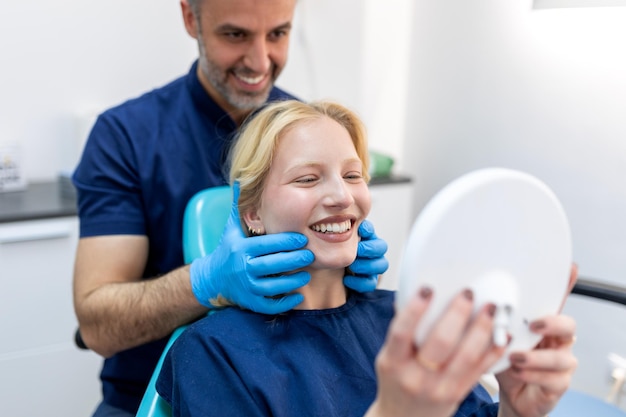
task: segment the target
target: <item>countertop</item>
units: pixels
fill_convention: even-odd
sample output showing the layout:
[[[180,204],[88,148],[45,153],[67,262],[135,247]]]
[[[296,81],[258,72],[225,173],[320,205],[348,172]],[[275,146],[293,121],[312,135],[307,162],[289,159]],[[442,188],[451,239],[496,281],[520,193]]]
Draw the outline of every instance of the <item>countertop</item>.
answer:
[[[72,216],[77,214],[76,202],[74,198],[66,195],[62,191],[62,186],[60,181],[52,181],[51,182],[33,183],[29,184],[25,190],[6,192],[0,193],[0,224],[12,222],[45,219]],[[395,175],[388,177],[382,177],[372,178],[370,185],[375,186],[405,183],[412,182],[410,178],[406,176]]]
[[[402,175],[393,175],[389,176],[374,177],[370,179],[370,186],[385,185],[395,184],[408,183],[412,182],[412,179],[410,177]]]
[[[72,216],[75,216],[77,212],[75,199],[70,197],[66,197],[62,195],[60,182],[52,181],[53,182],[33,183],[29,184],[25,190],[5,192],[0,193],[0,223],[45,219]]]

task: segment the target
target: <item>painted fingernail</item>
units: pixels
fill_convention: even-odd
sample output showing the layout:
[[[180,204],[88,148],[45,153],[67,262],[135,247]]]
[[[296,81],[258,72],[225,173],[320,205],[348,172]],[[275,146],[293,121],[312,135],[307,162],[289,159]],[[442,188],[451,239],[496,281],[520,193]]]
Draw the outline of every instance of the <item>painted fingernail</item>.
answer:
[[[427,300],[431,298],[432,294],[432,290],[428,287],[422,287],[419,291],[419,295],[422,299]]]
[[[464,289],[462,293],[465,298],[469,301],[473,301],[473,293],[471,289]]]
[[[531,322],[529,326],[531,331],[539,331],[546,327],[546,325],[545,321],[541,320],[539,320]]]
[[[510,360],[512,364],[520,365],[525,363],[526,361],[526,357],[522,354],[518,354],[514,353],[510,355],[509,360]]]
[[[493,318],[495,315],[496,310],[496,306],[493,304],[488,304],[486,307],[487,314],[491,317]]]

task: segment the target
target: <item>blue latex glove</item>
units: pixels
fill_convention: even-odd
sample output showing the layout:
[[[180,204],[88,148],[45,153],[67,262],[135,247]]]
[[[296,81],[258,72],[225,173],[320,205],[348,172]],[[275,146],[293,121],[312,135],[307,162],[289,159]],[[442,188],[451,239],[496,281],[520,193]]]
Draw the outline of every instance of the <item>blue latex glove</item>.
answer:
[[[367,292],[375,290],[378,282],[378,276],[388,270],[389,262],[384,256],[388,248],[387,243],[376,235],[372,224],[369,220],[364,220],[359,227],[358,231],[361,239],[358,245],[357,253],[357,257],[348,269],[355,275],[346,275],[344,278],[344,285],[358,292]]]
[[[310,273],[302,271],[288,275],[281,274],[310,265],[314,259],[313,253],[307,249],[302,249],[307,243],[307,237],[298,233],[282,233],[251,237],[246,237],[241,228],[238,209],[239,185],[236,181],[233,188],[233,202],[230,215],[218,247],[211,254],[193,261],[190,268],[190,277],[192,290],[197,300],[204,306],[211,308],[210,300],[215,300],[219,294],[229,301],[249,310],[266,314],[278,314],[292,309],[304,300],[302,294],[291,294],[275,299],[270,297],[290,292],[309,283]]]

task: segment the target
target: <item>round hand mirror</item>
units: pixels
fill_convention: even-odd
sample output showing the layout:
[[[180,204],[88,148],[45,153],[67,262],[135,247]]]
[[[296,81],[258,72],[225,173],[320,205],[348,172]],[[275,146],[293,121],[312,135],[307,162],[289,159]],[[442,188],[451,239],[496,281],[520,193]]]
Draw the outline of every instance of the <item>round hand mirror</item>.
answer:
[[[566,295],[572,259],[571,237],[567,217],[560,203],[552,191],[537,178],[522,172],[501,168],[488,168],[468,173],[452,182],[435,195],[424,208],[413,225],[400,267],[397,300],[399,308],[403,307],[420,286],[429,286],[433,291],[431,305],[420,323],[415,339],[418,345],[426,336],[433,323],[446,307],[454,295],[466,288],[473,289],[475,310],[489,301],[497,306],[493,338],[495,343],[505,345],[509,333],[513,337],[506,354],[489,372],[497,373],[509,367],[508,355],[510,351],[532,349],[539,341],[541,337],[530,332],[527,324],[545,315],[557,313]]]

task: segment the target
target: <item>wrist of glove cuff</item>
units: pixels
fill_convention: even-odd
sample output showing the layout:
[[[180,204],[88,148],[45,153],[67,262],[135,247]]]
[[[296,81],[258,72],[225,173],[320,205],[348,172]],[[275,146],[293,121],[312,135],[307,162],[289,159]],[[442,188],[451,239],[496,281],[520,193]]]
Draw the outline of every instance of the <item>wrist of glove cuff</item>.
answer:
[[[208,308],[215,308],[210,301],[217,299],[219,294],[212,287],[209,283],[209,279],[204,274],[206,266],[210,261],[210,255],[203,258],[198,258],[191,263],[189,275],[190,275],[191,289],[198,302],[202,305]]]

